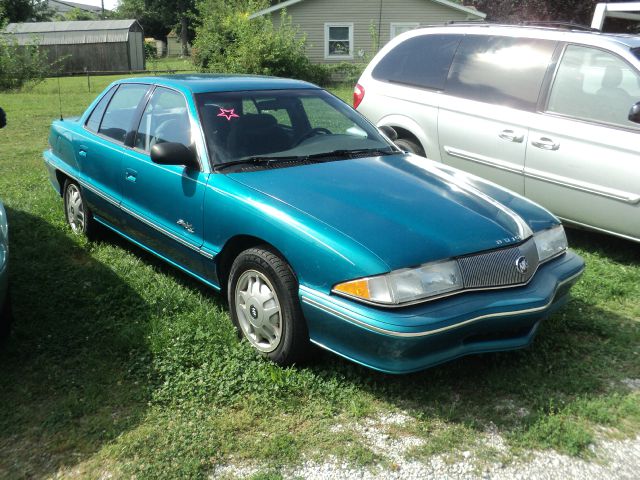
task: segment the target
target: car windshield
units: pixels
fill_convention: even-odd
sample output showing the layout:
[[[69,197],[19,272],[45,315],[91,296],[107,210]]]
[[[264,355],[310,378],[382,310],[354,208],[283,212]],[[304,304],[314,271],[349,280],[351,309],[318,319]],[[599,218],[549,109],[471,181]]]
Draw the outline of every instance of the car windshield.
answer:
[[[262,160],[275,161],[282,159],[317,157],[332,153],[348,157],[350,152],[365,153],[369,151],[379,154],[395,151],[393,146],[367,121],[351,108],[326,91],[318,89],[299,89],[295,90],[277,90],[203,93],[196,95],[196,101],[210,155],[216,165],[247,160]]]

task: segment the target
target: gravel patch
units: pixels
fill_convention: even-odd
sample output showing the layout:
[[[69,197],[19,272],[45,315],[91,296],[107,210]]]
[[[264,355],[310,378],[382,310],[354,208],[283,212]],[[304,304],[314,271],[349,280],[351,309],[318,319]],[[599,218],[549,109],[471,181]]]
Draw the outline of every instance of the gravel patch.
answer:
[[[640,379],[637,379],[627,378],[622,380],[622,383],[632,391],[635,391],[640,390]]]
[[[356,467],[332,456],[323,461],[305,460],[298,466],[287,468],[280,472],[285,479],[330,480],[403,480],[426,479],[461,480],[483,479],[500,480],[609,480],[637,480],[640,469],[640,436],[624,440],[599,440],[592,448],[593,458],[588,460],[566,456],[553,451],[535,451],[508,465],[498,462],[491,462],[479,457],[475,449],[433,456],[426,460],[406,459],[408,449],[425,443],[423,439],[406,435],[400,436],[389,435],[388,426],[401,426],[412,420],[404,411],[361,421],[356,424],[336,426],[336,430],[349,429],[360,434],[368,447],[388,460],[386,466]],[[218,466],[209,478],[246,478],[268,469],[255,465],[237,465],[230,464]],[[509,448],[494,425],[490,425],[481,442],[482,448],[490,448],[499,453],[509,453]]]

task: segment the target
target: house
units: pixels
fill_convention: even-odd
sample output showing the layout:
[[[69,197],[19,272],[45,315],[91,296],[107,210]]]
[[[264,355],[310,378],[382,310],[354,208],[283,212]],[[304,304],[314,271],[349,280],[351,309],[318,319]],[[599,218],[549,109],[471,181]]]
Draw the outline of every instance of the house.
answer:
[[[102,14],[102,8],[98,6],[89,5],[81,3],[65,1],[55,0],[48,0],[47,3],[49,10],[63,15],[75,9],[78,9],[94,15],[99,16]]]
[[[307,53],[311,61],[319,63],[348,62],[368,58],[376,53],[376,39],[380,39],[377,46],[381,47],[398,34],[422,26],[445,23],[451,21],[482,21],[486,15],[472,7],[468,7],[449,0],[288,0],[255,13],[250,18],[270,15],[274,25],[279,27],[283,9],[290,16],[293,25],[299,27],[300,35],[305,34],[307,39]]]
[[[8,34],[20,45],[36,43],[41,51],[45,52],[50,62],[58,62],[55,67],[62,73],[133,71],[145,70],[145,63],[143,39],[143,29],[135,19],[128,20],[74,21],[19,23],[8,24],[2,34]]]

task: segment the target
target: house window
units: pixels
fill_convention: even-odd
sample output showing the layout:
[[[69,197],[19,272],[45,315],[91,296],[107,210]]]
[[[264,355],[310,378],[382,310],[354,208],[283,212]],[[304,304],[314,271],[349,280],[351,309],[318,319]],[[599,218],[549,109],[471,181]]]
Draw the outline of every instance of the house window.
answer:
[[[325,59],[349,59],[353,58],[353,23],[327,23],[325,26]]]
[[[405,22],[401,23],[390,23],[390,39],[392,39],[396,36],[419,27],[419,23],[413,22]]]

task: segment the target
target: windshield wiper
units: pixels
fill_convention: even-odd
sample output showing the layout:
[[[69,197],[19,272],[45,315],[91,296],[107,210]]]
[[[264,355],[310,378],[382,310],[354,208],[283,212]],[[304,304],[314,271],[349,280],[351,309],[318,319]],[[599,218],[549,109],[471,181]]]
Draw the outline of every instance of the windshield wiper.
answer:
[[[229,167],[240,165],[267,166],[280,161],[287,161],[304,160],[307,158],[303,156],[252,156],[246,158],[215,165],[214,167],[214,171],[220,171]]]
[[[383,148],[352,149],[344,149],[336,150],[314,154],[310,154],[305,158],[311,160],[316,159],[320,159],[328,157],[335,157],[342,156],[348,158],[352,158],[355,156],[359,157],[365,154],[372,156],[379,156],[400,153],[391,150],[391,147],[385,147]]]
[[[267,167],[273,164],[281,162],[294,161],[303,162],[307,161],[320,160],[324,158],[340,157],[351,158],[365,154],[372,156],[378,156],[399,153],[391,149],[393,147],[386,147],[384,148],[354,149],[350,150],[346,149],[335,150],[328,152],[323,152],[314,154],[297,156],[253,156],[219,164],[214,166],[214,171],[220,171],[231,167],[240,165],[261,166]]]

